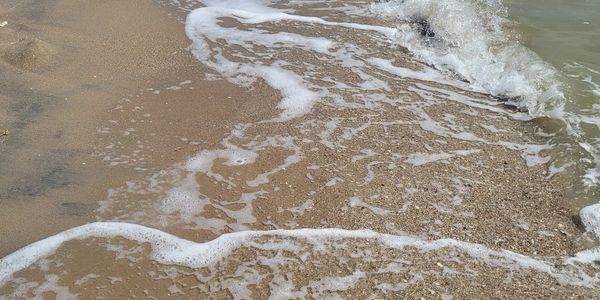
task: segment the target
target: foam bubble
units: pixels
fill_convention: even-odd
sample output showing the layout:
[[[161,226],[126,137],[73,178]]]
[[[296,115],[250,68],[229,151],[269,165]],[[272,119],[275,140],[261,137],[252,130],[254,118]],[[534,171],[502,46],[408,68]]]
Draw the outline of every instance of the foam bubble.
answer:
[[[493,95],[508,99],[510,103],[526,110],[535,115],[548,115],[550,111],[561,112],[566,99],[560,90],[560,82],[557,78],[556,70],[533,52],[510,38],[504,28],[508,22],[503,16],[504,8],[500,1],[490,0],[480,1],[442,0],[391,0],[372,5],[372,11],[381,15],[397,17],[406,22],[398,26],[399,32],[396,36],[396,41],[411,51],[416,58],[468,81],[474,89],[485,91]]]
[[[580,211],[580,215],[582,222],[586,228],[588,232],[593,233],[596,238],[600,240],[600,203],[598,204],[591,205],[584,208]]]
[[[364,24],[327,21],[321,18],[288,14],[283,10],[270,7],[263,1],[244,1],[243,6],[236,1],[205,1],[206,7],[199,8],[191,12],[186,19],[186,34],[193,42],[193,53],[202,63],[216,70],[230,81],[239,84],[247,86],[254,82],[257,78],[262,78],[273,88],[280,91],[282,98],[278,106],[284,113],[277,119],[281,121],[304,115],[309,112],[312,106],[323,95],[315,91],[316,87],[304,80],[302,75],[285,68],[289,64],[284,61],[277,61],[266,63],[251,56],[245,56],[246,62],[238,62],[223,56],[223,49],[210,47],[220,39],[226,39],[227,44],[239,46],[260,57],[270,57],[274,55],[273,51],[283,47],[292,47],[328,55],[337,55],[332,49],[337,43],[322,37],[309,37],[293,33],[279,31],[275,33],[260,29],[248,30],[222,26],[219,20],[225,17],[232,18],[244,24],[275,23],[285,21],[290,21],[329,26],[336,26],[376,32],[389,36],[393,35],[397,31],[392,28]],[[385,83],[372,78],[361,83],[362,87],[367,89],[386,88]],[[256,45],[264,46],[269,50],[260,53],[255,50]],[[348,60],[343,57],[337,57],[339,61],[363,64],[355,60]]]
[[[16,272],[26,268],[41,259],[50,256],[66,241],[84,239],[94,237],[104,238],[121,237],[140,243],[149,243],[152,250],[150,258],[162,264],[183,266],[193,268],[197,268],[211,265],[231,254],[234,249],[247,245],[260,248],[260,244],[251,242],[255,238],[265,236],[276,236],[284,238],[299,238],[304,239],[318,249],[324,243],[340,239],[353,239],[372,240],[382,244],[383,246],[400,250],[411,247],[427,252],[449,247],[463,252],[471,257],[496,267],[513,268],[525,268],[549,274],[561,282],[567,284],[590,286],[598,283],[599,279],[587,276],[575,277],[560,272],[550,264],[538,259],[505,250],[498,251],[490,249],[482,245],[450,239],[426,240],[415,237],[383,234],[368,230],[346,230],[337,228],[259,231],[244,231],[224,234],[209,242],[197,243],[183,239],[159,230],[129,223],[111,222],[96,222],[73,228],[29,245],[5,257],[0,260],[0,283],[5,283]],[[600,259],[600,250],[589,250],[576,256],[571,260],[590,261]],[[286,241],[279,244],[267,243],[264,249],[288,248],[293,246]]]
[[[361,200],[359,196],[354,196],[349,199],[349,206],[354,208],[355,207],[364,208],[368,209],[376,215],[381,216],[385,216],[391,212],[387,210],[379,207],[373,206]]]
[[[450,151],[449,153],[445,152],[435,153],[417,153],[409,155],[407,159],[403,162],[416,166],[419,166],[433,162],[448,159],[458,155],[459,156],[464,156],[474,154],[481,151],[478,149],[474,149],[470,150],[460,150]]]
[[[464,88],[467,86],[464,83],[456,80],[450,80],[439,72],[431,68],[427,67],[423,67],[423,70],[419,71],[415,71],[410,69],[396,66],[393,65],[391,61],[379,58],[371,58],[367,61],[380,69],[396,75],[402,77],[415,79],[423,81],[431,81],[448,84],[459,87]]]

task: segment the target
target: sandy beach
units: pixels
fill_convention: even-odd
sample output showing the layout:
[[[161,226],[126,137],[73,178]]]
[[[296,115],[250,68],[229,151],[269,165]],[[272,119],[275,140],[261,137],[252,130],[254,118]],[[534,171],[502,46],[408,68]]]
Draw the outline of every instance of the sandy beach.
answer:
[[[98,201],[106,197],[107,189],[135,176],[131,169],[112,168],[93,155],[100,143],[97,135],[98,127],[114,115],[113,110],[121,98],[162,82],[164,76],[176,82],[199,67],[185,48],[188,44],[179,22],[173,17],[167,16],[157,4],[140,1],[135,3],[105,2],[50,1],[4,4],[2,14],[12,25],[2,28],[3,50],[2,70],[3,78],[3,125],[10,133],[3,142],[1,178],[2,219],[9,220],[2,228],[2,240],[0,252],[5,255],[29,243],[65,229],[91,221]],[[156,155],[155,162],[158,168],[173,158]],[[171,143],[169,131],[163,129],[165,133],[156,144]],[[135,12],[138,5],[144,7],[145,16]],[[155,124],[164,128],[172,127],[157,120]],[[206,107],[200,99],[191,104]],[[217,111],[210,116],[219,116]]]
[[[163,168],[192,154],[196,148],[182,142],[177,135],[187,135],[199,128],[210,129],[196,134],[209,145],[216,143],[231,124],[269,109],[269,103],[243,104],[226,98],[231,92],[241,95],[248,92],[229,84],[196,82],[178,94],[173,108],[163,109],[170,98],[155,94],[145,89],[166,85],[176,85],[202,73],[202,68],[187,49],[189,42],[177,18],[169,15],[157,4],[145,0],[134,3],[98,2],[84,4],[74,1],[54,1],[40,3],[28,2],[3,4],[1,14],[11,25],[2,28],[2,58],[1,64],[3,80],[2,127],[10,133],[3,138],[0,177],[2,206],[1,219],[6,220],[1,229],[0,254],[6,255],[25,245],[63,230],[93,221],[97,202],[105,198],[108,189],[140,175],[130,168],[112,167],[98,156],[106,138],[97,134],[104,125],[115,126],[114,121],[129,123],[132,114],[114,114],[124,97],[145,95],[149,110],[160,117],[152,120],[147,131],[161,133],[147,136],[153,147],[149,162],[154,169]],[[116,135],[106,140],[116,138],[124,153],[136,147],[135,143]],[[143,8],[144,15],[135,11]]]
[[[208,19],[183,23],[194,3],[174,5],[147,0],[125,1],[51,1],[0,2],[0,20],[9,23],[0,29],[0,130],[6,128],[10,134],[0,138],[0,257],[0,298],[190,298],[389,298],[454,299],[472,298],[519,298],[592,299],[600,296],[597,262],[586,262],[581,254],[595,245],[582,224],[568,188],[576,179],[568,172],[549,173],[553,151],[546,139],[557,131],[554,121],[523,121],[523,113],[486,94],[469,90],[461,80],[437,80],[405,50],[389,43],[383,32],[336,24],[346,22],[384,27],[389,21],[329,12],[342,2],[294,7],[294,15],[326,18],[330,24],[304,23],[303,19],[246,23],[233,16],[215,16],[218,29],[232,34],[218,38],[219,30],[201,31]],[[283,32],[295,36],[270,43],[257,36],[252,46],[232,40],[263,31],[271,35]],[[273,88],[291,71],[303,80],[295,89]],[[22,247],[67,230],[67,236],[18,252]],[[194,30],[208,38],[204,49],[189,34]],[[282,72],[274,80],[261,70],[269,67]],[[288,101],[301,101],[304,94],[317,99],[303,106]],[[95,225],[104,222],[124,222],[124,226]],[[236,73],[219,68],[236,64]],[[36,259],[18,268],[14,261],[27,261]],[[323,38],[336,42],[326,47]],[[202,51],[212,51],[202,61]],[[302,45],[299,36],[311,41]]]

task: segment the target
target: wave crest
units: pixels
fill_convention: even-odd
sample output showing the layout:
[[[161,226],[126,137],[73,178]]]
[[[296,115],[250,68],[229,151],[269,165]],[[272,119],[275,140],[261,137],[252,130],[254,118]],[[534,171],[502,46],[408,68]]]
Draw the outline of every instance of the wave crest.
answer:
[[[535,53],[519,43],[509,29],[510,22],[506,17],[506,9],[499,0],[391,0],[374,4],[370,7],[373,12],[386,17],[398,18],[404,22],[398,26],[399,31],[395,40],[414,54],[417,59],[433,66],[442,71],[454,74],[464,80],[468,81],[473,89],[486,92],[503,99],[522,110],[526,110],[533,116],[561,117],[565,101],[556,69],[544,61]]]

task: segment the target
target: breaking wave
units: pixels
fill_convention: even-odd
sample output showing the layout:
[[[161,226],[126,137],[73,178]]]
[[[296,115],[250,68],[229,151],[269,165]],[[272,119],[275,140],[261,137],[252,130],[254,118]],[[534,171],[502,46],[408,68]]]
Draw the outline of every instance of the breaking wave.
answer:
[[[499,97],[522,110],[528,111],[532,116],[544,116],[561,117],[565,100],[556,69],[547,63],[531,50],[519,43],[510,29],[511,22],[505,17],[506,9],[499,0],[424,0],[392,0],[371,5],[371,10],[375,13],[388,17],[395,17],[403,21],[399,27],[395,37],[396,41],[413,53],[417,59],[433,66],[437,69],[456,76],[470,83],[471,88]]]

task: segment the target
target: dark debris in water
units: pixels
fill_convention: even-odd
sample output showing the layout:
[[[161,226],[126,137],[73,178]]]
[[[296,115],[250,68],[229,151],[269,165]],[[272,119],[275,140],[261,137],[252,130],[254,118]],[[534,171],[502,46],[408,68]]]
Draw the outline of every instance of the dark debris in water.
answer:
[[[413,24],[415,24],[419,27],[421,35],[427,38],[432,38],[436,35],[431,26],[427,20],[423,18],[416,18],[413,22]]]

